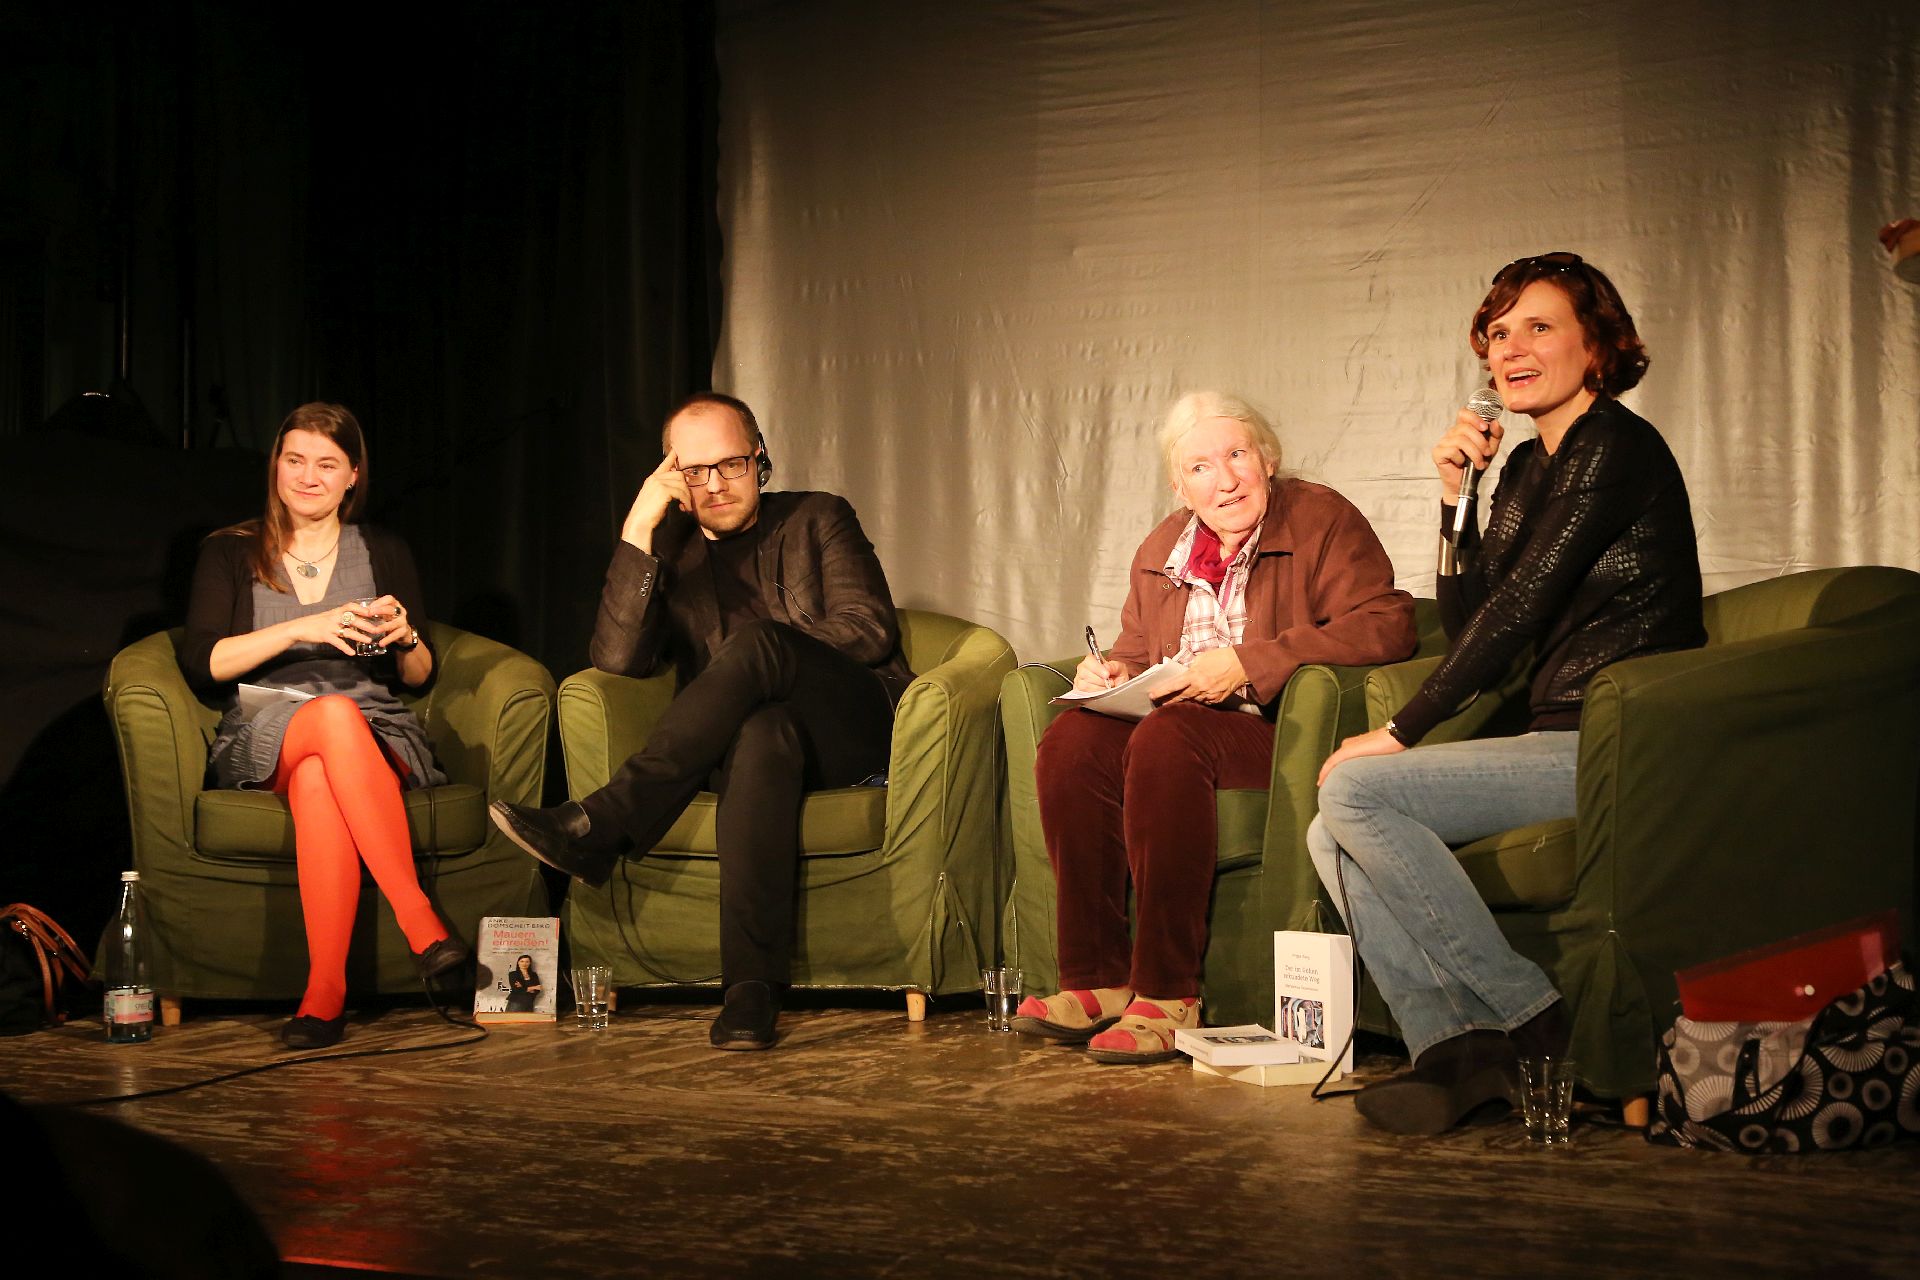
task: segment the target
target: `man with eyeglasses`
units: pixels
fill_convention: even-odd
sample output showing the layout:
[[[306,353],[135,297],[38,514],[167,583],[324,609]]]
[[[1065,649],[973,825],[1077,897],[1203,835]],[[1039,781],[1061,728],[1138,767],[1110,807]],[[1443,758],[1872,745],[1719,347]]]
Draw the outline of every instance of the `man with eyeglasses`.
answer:
[[[677,667],[680,690],[645,744],[603,788],[581,801],[541,810],[496,802],[491,817],[510,838],[540,860],[595,887],[605,884],[625,853],[652,849],[699,791],[716,790],[724,1005],[709,1034],[716,1049],[762,1049],[772,1046],[793,943],[800,806],[804,790],[854,785],[887,769],[894,705],[913,676],[900,651],[897,620],[883,570],[849,503],[822,492],[762,492],[772,466],[751,408],[731,396],[700,392],[670,416],[663,434],[664,460],[641,487],[625,520],[606,580],[590,650],[595,667],[615,674],[645,676],[666,660]]]

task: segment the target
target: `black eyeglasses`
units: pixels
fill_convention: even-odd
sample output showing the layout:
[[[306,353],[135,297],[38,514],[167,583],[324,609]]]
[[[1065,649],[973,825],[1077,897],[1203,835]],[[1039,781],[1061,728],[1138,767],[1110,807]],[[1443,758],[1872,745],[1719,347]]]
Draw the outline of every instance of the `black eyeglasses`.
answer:
[[[717,470],[724,479],[733,480],[743,477],[749,469],[750,455],[739,455],[722,459],[714,464],[700,464],[680,468],[680,474],[691,487],[698,487],[707,483],[710,472]]]
[[[1536,266],[1544,267],[1553,272],[1565,272],[1583,264],[1583,260],[1579,254],[1566,251],[1557,251],[1516,259],[1497,271],[1492,278],[1492,283],[1497,284],[1517,269],[1524,270]]]

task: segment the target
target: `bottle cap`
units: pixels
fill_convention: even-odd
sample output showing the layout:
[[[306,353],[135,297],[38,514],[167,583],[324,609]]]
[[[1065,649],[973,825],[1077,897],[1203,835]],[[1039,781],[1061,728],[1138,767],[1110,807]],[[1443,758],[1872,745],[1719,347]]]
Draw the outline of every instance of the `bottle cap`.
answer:
[[[140,873],[136,870],[129,870],[121,873],[121,882],[137,882],[140,878]]]

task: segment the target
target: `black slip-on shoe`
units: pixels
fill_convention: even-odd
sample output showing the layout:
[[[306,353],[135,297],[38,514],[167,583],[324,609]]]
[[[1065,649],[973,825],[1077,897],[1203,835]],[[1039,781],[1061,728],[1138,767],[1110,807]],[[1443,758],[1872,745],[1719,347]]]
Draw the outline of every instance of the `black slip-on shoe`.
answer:
[[[776,1030],[779,1008],[770,983],[760,980],[745,980],[727,987],[722,1012],[714,1021],[710,1030],[710,1043],[714,1048],[727,1050],[763,1050],[773,1046],[777,1038]]]
[[[324,1049],[337,1043],[343,1038],[346,1016],[344,1012],[335,1018],[323,1020],[307,1014],[293,1017],[282,1029],[281,1038],[286,1047],[297,1050]]]
[[[430,984],[441,975],[460,969],[471,957],[470,949],[458,938],[451,934],[431,944],[422,952],[413,955],[419,973],[423,981]]]
[[[574,801],[547,810],[497,801],[489,805],[489,813],[496,826],[524,851],[542,862],[597,889],[608,881],[619,855],[585,847],[581,842],[592,828],[587,813]]]

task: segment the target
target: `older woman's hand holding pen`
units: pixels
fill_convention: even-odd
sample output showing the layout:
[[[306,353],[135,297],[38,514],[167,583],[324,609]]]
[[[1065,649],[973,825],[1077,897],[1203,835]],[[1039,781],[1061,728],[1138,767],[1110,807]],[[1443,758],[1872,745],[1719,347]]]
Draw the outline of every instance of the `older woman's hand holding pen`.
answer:
[[[1090,656],[1080,663],[1076,669],[1073,685],[1074,690],[1080,692],[1091,692],[1112,688],[1126,679],[1126,668],[1120,663],[1101,656],[1092,627],[1088,625],[1085,634]]]

